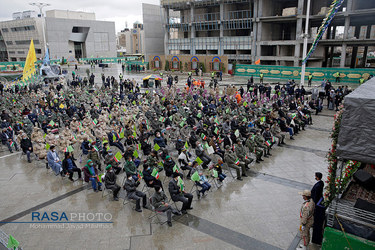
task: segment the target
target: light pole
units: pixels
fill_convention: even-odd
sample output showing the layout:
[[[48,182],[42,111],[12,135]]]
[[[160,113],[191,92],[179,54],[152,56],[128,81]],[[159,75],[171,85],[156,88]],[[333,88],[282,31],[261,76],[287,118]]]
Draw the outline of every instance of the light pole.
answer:
[[[303,60],[306,56],[307,52],[307,48],[308,32],[309,23],[310,7],[310,1],[312,0],[307,0],[307,8],[306,15],[305,28],[304,39],[303,48],[302,65],[301,74],[300,87],[300,89],[302,85],[304,85],[305,74],[306,62],[304,64]]]
[[[42,19],[42,33],[44,41],[45,53],[47,53],[47,44],[45,32],[45,21],[43,16],[44,16],[42,11],[44,7],[50,6],[50,4],[37,2],[33,2],[35,3],[29,3],[29,5],[38,7],[40,12],[40,14],[39,14]]]

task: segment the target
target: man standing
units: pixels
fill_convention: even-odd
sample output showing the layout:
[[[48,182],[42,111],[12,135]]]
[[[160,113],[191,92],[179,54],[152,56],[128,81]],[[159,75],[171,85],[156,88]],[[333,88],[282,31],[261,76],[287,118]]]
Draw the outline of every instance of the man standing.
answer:
[[[301,232],[301,236],[303,240],[303,244],[300,244],[299,248],[297,249],[307,249],[310,239],[310,228],[312,227],[314,220],[314,214],[315,204],[313,200],[311,198],[311,192],[308,190],[304,190],[304,191],[299,193],[300,195],[301,193],[304,200],[304,204],[303,202],[300,212],[300,224],[301,222],[300,228]]]
[[[260,76],[260,83],[263,84],[264,75],[261,71]]]
[[[311,87],[313,75],[310,73],[308,76],[308,87]]]
[[[322,173],[318,172],[316,172],[315,175],[315,179],[317,182],[313,187],[311,190],[311,197],[315,204],[317,204],[322,197],[323,197],[323,193],[324,183],[321,179],[322,179]]]
[[[193,195],[184,191],[185,190],[181,190],[181,186],[178,185],[178,177],[180,176],[179,173],[174,172],[173,174],[173,178],[169,183],[168,189],[171,197],[174,202],[181,201],[183,204],[181,211],[184,215],[185,214],[188,212],[185,210],[189,209],[192,209],[191,204],[193,199]]]
[[[323,237],[323,227],[325,216],[325,209],[324,205],[321,204],[323,200],[323,193],[324,183],[322,180],[322,173],[318,172],[315,173],[315,178],[317,182],[313,187],[311,191],[311,195],[312,199],[316,205],[315,204],[314,219],[314,224],[313,229],[312,242],[316,244],[321,245]]]

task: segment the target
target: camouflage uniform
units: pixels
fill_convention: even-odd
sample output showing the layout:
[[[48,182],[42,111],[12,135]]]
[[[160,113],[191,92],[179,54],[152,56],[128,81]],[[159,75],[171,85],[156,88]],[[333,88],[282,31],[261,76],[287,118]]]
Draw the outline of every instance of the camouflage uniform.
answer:
[[[249,149],[250,152],[255,153],[257,162],[258,161],[260,161],[262,156],[263,156],[263,148],[257,147],[257,145],[253,138],[251,138],[251,136],[246,140],[245,144]]]
[[[301,235],[304,242],[304,246],[308,246],[310,239],[310,228],[312,227],[314,220],[314,213],[315,205],[312,199],[311,198],[309,199],[304,201],[301,208],[300,213],[301,231]]]
[[[253,160],[247,156],[247,153],[245,148],[242,144],[242,143],[240,144],[236,144],[235,147],[235,152],[238,157],[239,157],[240,161],[245,163],[245,166],[248,166]]]
[[[241,168],[242,170],[242,176],[246,176],[246,170],[245,163],[241,162],[239,163],[241,164],[237,165],[235,163],[238,158],[236,154],[231,150],[228,150],[229,145],[227,145],[224,157],[225,162],[228,166],[229,167],[235,169],[237,173],[237,179],[240,179],[241,177]]]

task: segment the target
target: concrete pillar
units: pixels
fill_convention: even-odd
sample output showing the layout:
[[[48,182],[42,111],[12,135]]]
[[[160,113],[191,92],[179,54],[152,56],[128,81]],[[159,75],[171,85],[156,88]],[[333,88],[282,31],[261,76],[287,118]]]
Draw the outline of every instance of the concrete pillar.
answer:
[[[343,68],[345,67],[346,56],[346,52],[347,44],[345,43],[343,43],[341,52],[340,63],[340,67]]]
[[[220,4],[220,33],[219,42],[218,55],[224,55],[223,41],[224,33],[223,35],[224,29],[223,25],[224,17],[224,4],[222,1]]]
[[[190,10],[190,20],[189,24],[191,27],[191,36],[190,34],[191,46],[190,53],[191,55],[195,55],[196,54],[195,43],[195,28],[193,24],[194,18],[194,6],[192,3]]]
[[[220,37],[223,37],[223,29],[224,13],[224,4],[222,1],[220,4]]]
[[[258,22],[257,35],[257,58],[260,58],[261,56],[261,47],[259,42],[262,41],[262,22],[260,21]],[[263,1],[261,0],[259,1],[258,2],[258,12],[257,17],[262,17],[262,15]]]
[[[330,56],[329,65],[328,67],[333,67],[333,60],[334,50],[334,46],[331,46],[330,52]]]
[[[257,10],[258,6],[258,0],[254,0],[253,15],[253,24],[252,39],[252,43],[251,52],[252,62],[253,64],[256,60],[257,53],[256,49],[257,35],[257,24],[256,20],[258,12]]]
[[[341,68],[345,67],[346,55],[346,51],[347,45],[345,41],[348,37],[348,32],[350,24],[350,17],[348,16],[346,16],[345,19],[344,34],[343,39],[344,37],[344,41],[342,46],[340,62],[340,66]],[[351,4],[351,0],[348,0],[348,6],[350,1]]]
[[[164,49],[165,55],[169,55],[170,53],[168,46],[169,42],[169,31],[167,26],[169,23],[169,10],[166,6],[164,9],[164,15],[165,25],[166,23],[165,27],[164,42]]]
[[[302,38],[303,30],[302,32],[303,19],[302,17],[304,9],[304,0],[298,0],[297,14],[296,33],[296,38],[294,58],[294,67],[298,67],[299,66],[299,62],[302,60],[301,55],[301,48]]]
[[[352,68],[356,68],[356,62],[358,50],[358,46],[353,46],[352,53],[351,63],[350,67]],[[354,35],[357,39],[359,38],[360,30],[361,26],[357,25],[356,27],[355,25],[355,33],[354,31],[355,35]]]

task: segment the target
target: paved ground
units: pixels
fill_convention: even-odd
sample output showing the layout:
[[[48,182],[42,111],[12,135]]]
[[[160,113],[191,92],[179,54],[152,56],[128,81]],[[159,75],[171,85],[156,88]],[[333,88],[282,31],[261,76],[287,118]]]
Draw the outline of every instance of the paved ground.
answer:
[[[95,193],[80,181],[72,183],[47,171],[43,162],[34,162],[30,164],[17,153],[10,155],[2,148],[0,154],[1,175],[0,180],[2,201],[0,205],[0,220],[7,223],[0,224],[0,230],[15,237],[25,249],[203,249],[294,249],[298,243],[299,211],[302,199],[298,191],[311,188],[314,183],[314,172],[319,171],[326,177],[327,165],[324,157],[330,146],[329,132],[332,126],[334,113],[324,109],[322,115],[312,117],[314,125],[308,127],[292,141],[287,140],[285,148],[276,147],[271,152],[273,156],[252,167],[249,177],[242,182],[236,181],[228,177],[223,186],[215,190],[199,200],[193,199],[193,209],[186,216],[174,217],[172,227],[157,224],[148,219],[152,212],[146,209],[141,213],[134,212],[132,204],[123,205],[123,200],[113,201],[110,194],[102,198],[102,193]],[[57,211],[61,213],[86,213],[85,221],[89,220],[87,213],[107,213],[111,215],[113,223],[68,224],[28,223],[33,220],[31,213],[36,211],[41,213]],[[121,174],[117,181],[121,184],[124,174]],[[187,182],[187,190],[192,186]]]

